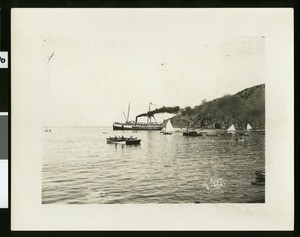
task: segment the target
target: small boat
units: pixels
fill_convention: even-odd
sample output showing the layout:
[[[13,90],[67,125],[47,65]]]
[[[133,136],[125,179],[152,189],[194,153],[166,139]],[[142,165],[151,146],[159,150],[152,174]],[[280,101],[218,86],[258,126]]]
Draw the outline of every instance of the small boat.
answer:
[[[256,180],[255,181],[251,181],[251,183],[252,185],[261,186],[265,185],[265,182],[264,181]]]
[[[265,185],[265,171],[261,170],[257,170],[256,172],[255,170],[256,178],[253,182],[252,180],[251,183],[253,185]]]
[[[198,136],[202,136],[205,134],[201,132],[191,131],[185,131],[187,132],[183,132],[183,136],[190,136],[194,137]]]
[[[172,125],[170,121],[170,118],[167,123],[162,130],[162,133],[165,135],[172,135],[173,130],[174,132],[174,127]]]
[[[256,179],[261,180],[265,180],[265,171],[259,170],[258,169],[255,173],[257,177],[256,178]]]
[[[244,142],[244,138],[242,137],[237,140],[239,142]]]
[[[252,128],[249,123],[248,123],[246,127],[246,130],[244,130],[238,131],[238,134],[244,136],[249,136],[251,131],[252,131]]]
[[[227,129],[227,133],[235,133],[236,131],[235,126],[234,128],[234,124],[233,124]]]
[[[252,129],[251,125],[248,123],[247,126],[246,130],[247,129],[249,131],[253,130]]]
[[[139,145],[141,141],[141,140],[142,139],[134,138],[132,136],[128,138],[121,136],[123,137],[115,137],[117,136],[113,137],[106,138],[107,142],[107,144],[114,144],[131,145]]]
[[[240,142],[244,142],[245,141],[243,137],[235,137],[237,138],[232,138],[231,141]]]

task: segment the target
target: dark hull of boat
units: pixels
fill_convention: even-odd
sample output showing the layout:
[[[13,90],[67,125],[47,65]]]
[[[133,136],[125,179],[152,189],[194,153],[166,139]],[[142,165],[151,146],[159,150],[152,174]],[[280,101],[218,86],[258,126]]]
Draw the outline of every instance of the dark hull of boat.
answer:
[[[160,131],[163,127],[163,125],[154,126],[148,125],[143,126],[141,125],[131,125],[119,124],[117,125],[113,124],[113,130],[127,130],[144,131]]]
[[[172,132],[163,132],[164,135],[172,135]]]
[[[265,181],[263,180],[264,181],[256,180],[255,181],[251,181],[251,184],[254,185],[261,186],[265,185]]]
[[[126,145],[139,145],[141,141],[141,139],[137,139],[139,140],[128,140],[126,141]]]
[[[255,173],[257,177],[256,178],[256,179],[261,181],[265,180],[265,172],[263,171],[256,171]]]
[[[203,134],[202,133],[192,132],[183,132],[183,136],[189,136],[193,137],[202,136]]]

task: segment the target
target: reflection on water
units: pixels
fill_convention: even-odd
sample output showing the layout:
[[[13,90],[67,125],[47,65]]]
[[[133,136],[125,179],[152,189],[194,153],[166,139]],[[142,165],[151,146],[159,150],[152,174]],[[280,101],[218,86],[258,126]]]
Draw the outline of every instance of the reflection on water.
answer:
[[[263,133],[253,131],[250,136],[245,137],[245,142],[236,142],[231,140],[229,136],[211,137],[186,137],[179,133],[171,135],[164,135],[156,131],[141,131],[137,133],[117,131],[112,131],[112,127],[53,127],[50,132],[43,132],[42,203],[46,204],[53,203],[78,204],[95,203],[229,203],[264,202],[265,192],[265,185],[251,185],[251,181],[255,180],[255,170],[265,169],[265,137]],[[136,136],[142,139],[140,146],[130,146],[110,144],[106,144],[106,137],[115,135]]]

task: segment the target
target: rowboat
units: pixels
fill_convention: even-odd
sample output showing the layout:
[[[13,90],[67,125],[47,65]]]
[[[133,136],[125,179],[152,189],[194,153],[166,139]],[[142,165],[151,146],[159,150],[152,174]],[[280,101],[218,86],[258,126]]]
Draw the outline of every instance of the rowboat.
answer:
[[[139,145],[141,141],[141,139],[131,137],[127,138],[122,136],[123,137],[115,137],[117,136],[113,137],[106,138],[107,142],[107,144],[114,144],[131,145]]]
[[[265,171],[257,170],[255,173],[257,177],[256,178],[256,179],[261,180],[265,180]]]
[[[201,132],[191,131],[186,131],[188,132],[183,132],[183,136],[190,136],[194,137],[198,136],[202,136],[205,134]]]
[[[257,170],[256,172],[255,170],[256,178],[253,182],[252,180],[251,183],[253,185],[265,185],[265,171],[263,170]]]

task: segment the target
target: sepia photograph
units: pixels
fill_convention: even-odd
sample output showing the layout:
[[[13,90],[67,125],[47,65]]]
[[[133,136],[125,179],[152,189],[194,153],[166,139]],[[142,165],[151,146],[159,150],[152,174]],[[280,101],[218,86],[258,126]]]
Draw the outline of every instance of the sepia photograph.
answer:
[[[273,201],[276,185],[282,185],[283,179],[277,183],[272,181],[281,174],[274,172],[278,168],[274,154],[280,146],[267,140],[280,135],[283,140],[289,133],[280,133],[283,129],[290,130],[289,123],[277,124],[273,116],[291,118],[289,112],[276,113],[271,110],[281,109],[285,99],[273,99],[279,80],[270,78],[270,61],[273,51],[274,34],[268,33],[270,21],[277,13],[267,15],[264,11],[237,10],[173,9],[12,9],[12,61],[16,68],[12,72],[12,109],[14,159],[12,166],[18,182],[12,186],[21,190],[33,190],[28,196],[38,208],[35,213],[48,213],[48,218],[53,218],[58,207],[67,214],[82,212],[85,217],[99,210],[98,214],[107,215],[111,218],[94,225],[88,222],[82,226],[110,226],[119,224],[117,229],[126,226],[123,221],[108,223],[119,210],[133,211],[129,219],[141,217],[139,210],[152,208],[149,219],[157,217],[156,210],[170,214],[178,211],[192,216],[203,215],[194,219],[203,220],[203,216],[208,215],[208,221],[221,212],[220,218],[229,212],[237,216],[264,216]],[[237,226],[232,216],[232,225],[224,225],[216,219],[215,225],[204,221],[202,228],[220,228],[211,226]],[[191,225],[193,230],[198,224],[194,222],[182,221],[179,228]],[[157,230],[156,220],[148,221],[144,225]],[[281,166],[282,174],[289,174],[289,162],[286,168]],[[257,16],[264,20],[260,30],[260,21],[251,21]],[[24,201],[13,200],[16,204],[24,207]],[[25,168],[32,172],[25,180]],[[25,63],[30,55],[33,61]],[[95,210],[88,212],[89,204]],[[243,226],[252,226],[252,220]],[[26,162],[28,166],[20,166]],[[271,168],[274,163],[276,169]],[[256,212],[257,207],[261,213]]]
[[[89,28],[84,28],[73,24],[75,17],[71,15],[69,20],[72,24],[67,28],[68,24],[47,30],[47,34],[36,35],[40,40],[38,47],[43,53],[45,76],[39,79],[43,82],[45,97],[45,116],[41,130],[43,146],[42,169],[42,204],[61,203],[65,204],[108,203],[264,203],[265,159],[265,113],[264,36],[205,37],[201,29],[201,24],[187,27],[196,15],[183,17],[180,25],[174,26],[174,18],[158,14],[150,15],[142,15],[135,11],[123,13],[107,15],[98,14],[85,20],[89,22]],[[58,14],[58,19],[64,16]]]

